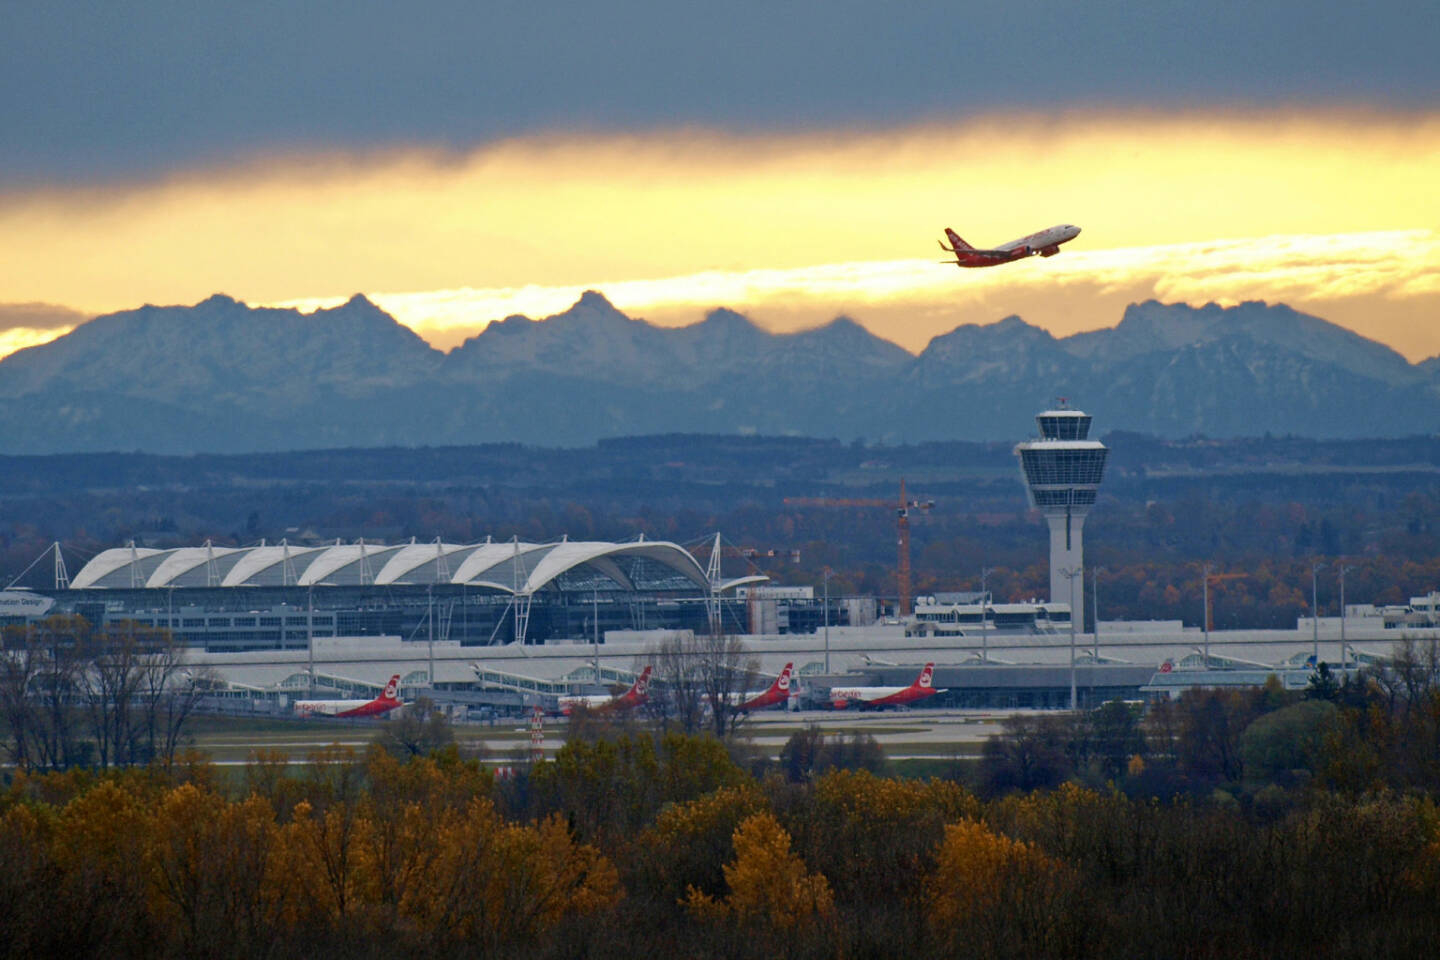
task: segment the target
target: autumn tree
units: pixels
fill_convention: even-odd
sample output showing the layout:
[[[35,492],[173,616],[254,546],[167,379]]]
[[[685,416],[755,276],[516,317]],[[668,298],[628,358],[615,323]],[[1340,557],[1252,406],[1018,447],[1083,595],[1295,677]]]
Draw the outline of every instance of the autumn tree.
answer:
[[[928,921],[940,940],[978,956],[1058,956],[1074,952],[1066,919],[1077,882],[1073,871],[1029,844],[998,834],[975,820],[965,819],[945,827],[934,870],[925,882]]]
[[[812,917],[829,915],[834,910],[834,898],[824,874],[809,872],[803,860],[790,851],[790,837],[771,813],[763,812],[748,816],[733,833],[735,859],[722,868],[728,895],[723,899],[717,899],[692,886],[687,893],[686,906],[699,918],[716,921],[732,918],[743,923],[760,921],[785,931]]]

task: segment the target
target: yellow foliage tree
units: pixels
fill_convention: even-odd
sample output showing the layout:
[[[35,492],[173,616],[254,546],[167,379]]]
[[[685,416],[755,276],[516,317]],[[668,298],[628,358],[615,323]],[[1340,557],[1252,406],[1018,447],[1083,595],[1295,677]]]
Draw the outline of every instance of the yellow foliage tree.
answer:
[[[752,780],[739,786],[721,788],[689,802],[671,804],[661,809],[654,825],[639,835],[630,848],[629,859],[633,867],[632,891],[672,905],[691,887],[716,897],[724,891],[723,865],[734,857],[733,837],[741,821],[766,808],[765,798]]]
[[[489,797],[477,797],[462,816],[451,818],[437,834],[438,852],[425,887],[401,905],[409,919],[433,937],[437,948],[459,942],[491,952],[502,945],[528,942],[554,927],[563,917],[588,914],[614,905],[622,895],[615,867],[591,845],[575,843],[563,822],[553,816],[536,825],[507,824],[497,813]]]
[[[943,839],[944,825],[965,817],[976,818],[980,812],[980,802],[959,785],[948,781],[889,780],[864,771],[839,771],[828,772],[815,783],[812,803],[789,812],[785,824],[791,830],[801,855],[829,878],[837,896],[843,903],[907,900],[919,895],[921,879],[933,866],[935,851]]]
[[[151,908],[163,928],[180,930],[186,955],[201,956],[217,950],[221,944],[247,944],[252,950],[274,941],[287,886],[280,874],[279,831],[270,803],[255,795],[235,804],[191,783],[169,791],[155,807],[150,818],[147,859],[153,892]]]
[[[746,818],[734,833],[735,860],[722,869],[730,893],[724,901],[716,900],[691,886],[686,904],[694,916],[704,919],[717,920],[728,917],[751,921],[762,918],[778,928],[789,928],[809,917],[833,912],[833,894],[824,875],[808,871],[804,862],[790,850],[790,836],[771,813],[759,813]]]
[[[936,934],[964,940],[980,956],[1014,952],[1017,943],[1025,945],[1022,952],[1046,955],[1046,947],[1058,948],[1058,918],[1066,914],[1065,898],[1076,888],[1074,874],[1065,864],[1045,856],[1037,847],[993,832],[977,821],[967,819],[946,827],[935,868],[926,885],[929,920]]]

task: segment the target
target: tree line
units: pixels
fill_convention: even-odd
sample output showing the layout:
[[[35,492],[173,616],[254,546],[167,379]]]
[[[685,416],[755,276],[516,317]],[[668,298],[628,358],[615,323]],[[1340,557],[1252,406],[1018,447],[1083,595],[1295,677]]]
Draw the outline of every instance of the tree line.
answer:
[[[507,766],[500,775],[446,745],[426,754],[378,743],[362,755],[330,747],[300,765],[261,751],[230,777],[194,758],[125,769],[10,774],[1,798],[0,951],[12,956],[59,955],[247,957],[526,956],[837,957],[841,956],[1150,957],[1430,956],[1440,930],[1440,692],[1434,648],[1411,645],[1393,665],[1342,681],[1318,670],[1308,690],[1192,693],[1140,716],[1123,702],[1061,720],[1013,720],[976,765],[926,780],[891,777],[871,746],[797,729],[779,763],[747,752],[739,741],[590,716],[578,722],[553,760]]]

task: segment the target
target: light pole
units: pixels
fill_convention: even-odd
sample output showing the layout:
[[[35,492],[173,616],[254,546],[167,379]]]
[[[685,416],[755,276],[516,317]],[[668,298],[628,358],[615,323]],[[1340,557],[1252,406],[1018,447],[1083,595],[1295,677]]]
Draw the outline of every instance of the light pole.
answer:
[[[1070,607],[1070,708],[1071,712],[1077,711],[1076,654],[1075,597],[1075,579],[1083,574],[1083,568],[1077,567],[1061,568],[1060,573],[1069,581]]]
[[[829,612],[829,594],[828,587],[833,571],[827,565],[822,572],[824,595],[823,618],[824,628],[825,673],[828,677],[830,673]]]
[[[592,641],[594,678],[597,686],[600,682],[600,655],[599,651],[600,635],[598,617],[598,586],[592,588]]]
[[[313,620],[314,613],[313,602],[313,585],[307,585],[307,614],[306,618],[307,630],[307,654],[308,696],[314,698],[314,648],[313,643],[314,639]]]
[[[1092,622],[1093,654],[1094,662],[1098,664],[1099,660],[1098,605],[1098,584],[1100,575],[1107,571],[1102,567],[1095,567],[1092,572]]]
[[[1323,562],[1317,561],[1312,564],[1312,653],[1315,669],[1319,670],[1318,649],[1318,571],[1327,565]]]
[[[987,587],[988,576],[995,568],[983,567],[981,575],[981,594],[980,603],[981,607],[982,663],[988,663],[988,608],[990,604],[990,599]]]
[[[1210,618],[1210,606],[1208,596],[1208,588],[1211,566],[1207,562],[1202,568],[1202,627],[1204,634],[1204,667],[1207,671],[1210,666],[1210,632],[1209,628]]]
[[[1341,663],[1342,670],[1345,666],[1346,618],[1345,593],[1345,575],[1355,567],[1343,564],[1337,569],[1339,590],[1340,635]]]

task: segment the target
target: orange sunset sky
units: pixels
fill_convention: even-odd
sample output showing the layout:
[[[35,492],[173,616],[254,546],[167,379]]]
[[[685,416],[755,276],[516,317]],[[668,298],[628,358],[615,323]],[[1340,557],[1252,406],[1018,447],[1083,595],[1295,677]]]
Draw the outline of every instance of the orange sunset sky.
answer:
[[[961,323],[990,323],[1014,312],[1058,335],[1116,324],[1127,302],[1285,302],[1386,343],[1414,362],[1440,353],[1440,111],[1414,83],[1357,62],[1355,72],[1393,86],[1347,100],[1345,75],[1323,90],[1301,55],[1277,64],[1265,38],[1289,36],[1285,21],[1204,25],[1175,6],[1173,23],[1157,19],[1153,33],[1167,54],[1116,45],[1111,54],[1057,47],[1080,86],[1055,103],[1040,92],[952,103],[929,88],[928,75],[968,42],[967,19],[914,21],[904,39],[918,54],[915,78],[885,50],[811,86],[791,63],[758,47],[749,51],[769,87],[746,87],[728,74],[687,78],[678,59],[660,89],[628,63],[594,65],[607,95],[580,109],[584,86],[536,77],[479,101],[488,86],[435,84],[423,55],[397,64],[433,85],[297,79],[241,57],[182,60],[155,40],[160,67],[124,62],[111,73],[151,83],[141,95],[102,71],[87,88],[43,93],[30,73],[51,69],[42,44],[0,80],[22,78],[36,96],[9,95],[38,138],[0,152],[0,355],[59,336],[88,316],[149,304],[193,303],[220,291],[252,304],[326,307],[361,291],[438,347],[448,348],[512,312],[542,318],[597,288],[628,314],[674,326],[726,305],[777,331],[813,326],[843,313],[913,351]],[[971,271],[943,265],[935,241],[948,225],[978,247],[997,244],[1056,223],[1077,223],[1084,232],[1058,256]],[[1238,36],[1262,50],[1227,88],[1204,61],[1207,43],[1234,59]],[[492,111],[494,126],[449,137],[460,108]],[[208,38],[212,54],[235,42],[269,54],[274,43],[263,30],[257,39]],[[216,71],[248,94],[226,99],[206,86]],[[862,25],[814,40],[822,47],[852,42]],[[78,42],[109,54],[102,23]],[[1187,61],[1174,45],[1193,36],[1198,50]],[[930,36],[942,21],[956,31],[947,44]],[[404,95],[411,113],[374,101]],[[1340,44],[1343,36],[1315,33],[1313,44]],[[50,23],[35,15],[27,26],[45,36]],[[72,113],[44,113],[48,95]],[[55,50],[77,42],[56,29]],[[153,31],[183,29],[157,18]]]

